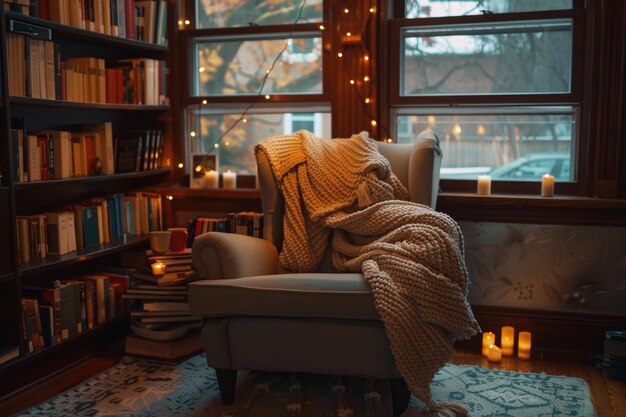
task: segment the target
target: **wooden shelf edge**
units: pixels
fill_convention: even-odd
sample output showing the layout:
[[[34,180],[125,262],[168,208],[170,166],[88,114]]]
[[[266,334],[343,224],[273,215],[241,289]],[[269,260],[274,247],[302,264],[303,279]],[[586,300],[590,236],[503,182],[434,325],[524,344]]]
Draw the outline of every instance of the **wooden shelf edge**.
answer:
[[[144,112],[153,111],[158,111],[160,112],[169,110],[169,105],[154,105],[132,104],[99,103],[89,102],[80,102],[61,100],[52,100],[28,97],[14,96],[10,96],[9,99],[12,104],[17,106],[21,105],[34,106],[53,108],[66,108],[88,110],[107,110],[140,111]]]
[[[170,168],[159,168],[161,169],[122,173],[89,176],[41,181],[25,182],[15,184],[16,190],[26,190],[35,189],[41,187],[62,186],[66,187],[74,184],[85,183],[95,183],[114,182],[127,179],[157,177],[168,175],[171,171]]]
[[[71,264],[101,257],[127,249],[148,243],[148,235],[142,235],[140,236],[128,236],[125,241],[117,241],[97,246],[87,248],[59,256],[51,256],[19,265],[22,277],[32,274],[38,273],[47,270],[63,267]]]
[[[94,42],[105,42],[111,45],[116,45],[157,52],[165,52],[169,49],[165,46],[136,40],[123,37],[115,36],[66,25],[61,24],[53,21],[23,14],[18,12],[10,11],[5,11],[5,18],[19,21],[51,29],[57,34],[59,34],[63,37],[70,38],[74,36],[78,36],[82,39],[90,40]]]

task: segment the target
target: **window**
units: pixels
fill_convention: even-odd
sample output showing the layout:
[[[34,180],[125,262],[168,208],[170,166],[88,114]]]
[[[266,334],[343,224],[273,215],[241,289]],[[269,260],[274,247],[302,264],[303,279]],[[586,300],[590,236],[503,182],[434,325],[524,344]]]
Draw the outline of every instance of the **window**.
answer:
[[[442,141],[443,155],[441,175],[443,180],[476,179],[479,174],[491,174],[493,180],[510,182],[510,190],[515,190],[519,182],[537,182],[544,173],[553,173],[558,181],[575,183],[582,103],[581,77],[583,61],[582,13],[568,1],[534,2],[515,0],[503,1],[439,0],[406,0],[404,12],[406,18],[392,19],[392,43],[398,46],[392,54],[391,68],[399,68],[391,80],[390,99],[392,130],[398,142],[411,141],[423,129],[430,128],[436,131]],[[455,182],[446,182],[447,189],[454,190]]]
[[[244,3],[234,0],[195,0],[195,28],[182,32],[191,55],[186,61],[190,63],[187,72],[191,81],[186,97],[185,133],[188,139],[186,143],[188,154],[211,153],[218,155],[220,170],[232,170],[242,174],[255,174],[254,145],[268,136],[291,133],[300,129],[306,129],[322,135],[330,135],[330,104],[324,81],[326,62],[324,58],[324,32],[320,27],[324,17],[323,0],[295,0],[271,1],[251,0]]]

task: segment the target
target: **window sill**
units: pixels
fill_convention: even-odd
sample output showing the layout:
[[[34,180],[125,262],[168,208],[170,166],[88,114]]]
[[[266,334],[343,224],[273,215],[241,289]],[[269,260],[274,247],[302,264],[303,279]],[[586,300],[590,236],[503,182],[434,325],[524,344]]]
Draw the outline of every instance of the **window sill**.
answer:
[[[526,195],[501,194],[484,196],[468,193],[461,193],[441,192],[438,197],[437,210],[447,213],[456,220],[556,224],[601,225],[626,226],[626,200],[593,198],[574,196],[565,196],[545,197]]]

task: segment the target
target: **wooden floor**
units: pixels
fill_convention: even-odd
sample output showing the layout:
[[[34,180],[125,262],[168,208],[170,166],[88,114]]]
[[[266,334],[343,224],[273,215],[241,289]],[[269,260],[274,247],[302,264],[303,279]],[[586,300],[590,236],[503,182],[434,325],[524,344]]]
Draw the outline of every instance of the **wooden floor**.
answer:
[[[505,357],[500,364],[492,364],[488,362],[477,353],[456,352],[453,358],[453,363],[460,364],[481,365],[490,369],[501,369],[524,372],[532,372],[575,377],[584,379],[590,387],[593,401],[598,417],[626,417],[626,381],[622,381],[605,378],[601,372],[590,364],[579,361],[550,360],[541,358],[525,361]],[[0,416],[9,416],[49,398],[116,364],[120,358],[120,354],[111,354],[107,356],[95,357],[87,360],[78,365],[1,402],[0,400]]]

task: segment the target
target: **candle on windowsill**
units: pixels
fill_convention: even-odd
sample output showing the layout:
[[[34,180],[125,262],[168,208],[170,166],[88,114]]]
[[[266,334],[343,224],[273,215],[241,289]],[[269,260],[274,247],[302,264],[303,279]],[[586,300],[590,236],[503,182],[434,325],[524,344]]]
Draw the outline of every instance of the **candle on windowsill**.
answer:
[[[205,183],[205,187],[208,188],[218,188],[219,184],[219,172],[214,170],[208,170],[210,171],[205,171],[204,177]]]
[[[223,188],[226,189],[236,189],[237,174],[228,170],[222,174],[223,178]]]
[[[501,348],[503,356],[513,356],[514,349],[515,329],[511,326],[503,326],[501,336]]]
[[[495,342],[495,334],[491,332],[485,332],[484,334],[483,332],[482,345],[482,355],[486,357],[488,354],[490,345],[493,345]]]
[[[518,359],[525,360],[529,360],[531,355],[531,332],[525,331],[520,331],[518,341]]]
[[[502,351],[498,346],[494,345],[490,345],[488,353],[487,358],[488,361],[494,363],[498,363],[501,361],[502,357]]]
[[[553,197],[554,195],[554,187],[555,181],[554,176],[546,173],[542,176],[541,185],[541,196],[544,197]]]
[[[156,262],[151,264],[152,274],[156,276],[159,276],[164,274],[165,272],[165,264],[160,262]]]
[[[490,195],[491,193],[491,177],[488,175],[479,175],[478,177],[477,188],[477,194],[480,195]]]

